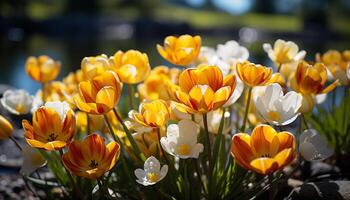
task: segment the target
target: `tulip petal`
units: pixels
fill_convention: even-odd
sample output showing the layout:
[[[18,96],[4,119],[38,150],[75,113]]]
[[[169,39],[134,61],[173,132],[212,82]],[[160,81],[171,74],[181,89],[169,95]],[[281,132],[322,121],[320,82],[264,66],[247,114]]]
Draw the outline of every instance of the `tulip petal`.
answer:
[[[236,162],[237,162],[243,167],[247,169],[250,169],[250,164],[249,164],[254,158],[254,154],[251,150],[251,145],[250,147],[251,142],[251,138],[248,134],[242,133],[238,133],[233,136],[231,146],[231,155],[234,156]]]
[[[115,90],[113,87],[107,86],[105,87],[104,87],[97,93],[96,97],[96,101],[97,109],[99,113],[106,113],[110,111],[115,106],[116,102],[116,95]]]
[[[262,157],[264,158],[260,158],[254,159],[254,160],[250,162],[250,166],[258,173],[263,174],[265,175],[273,172],[277,170],[278,170],[278,164],[274,159],[270,158]]]

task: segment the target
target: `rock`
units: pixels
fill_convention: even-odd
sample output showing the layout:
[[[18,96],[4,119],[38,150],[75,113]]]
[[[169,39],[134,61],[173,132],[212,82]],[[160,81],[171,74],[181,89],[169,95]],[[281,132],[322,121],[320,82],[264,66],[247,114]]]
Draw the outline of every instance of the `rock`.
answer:
[[[340,171],[340,169],[336,166],[332,165],[322,162],[311,162],[311,170],[310,168],[311,173],[311,177],[319,176],[321,175],[330,174],[339,173]]]
[[[350,181],[323,181],[321,182],[312,182],[301,185],[301,186],[294,189],[292,191],[286,199],[291,200],[316,200],[314,199],[321,200],[350,200]]]

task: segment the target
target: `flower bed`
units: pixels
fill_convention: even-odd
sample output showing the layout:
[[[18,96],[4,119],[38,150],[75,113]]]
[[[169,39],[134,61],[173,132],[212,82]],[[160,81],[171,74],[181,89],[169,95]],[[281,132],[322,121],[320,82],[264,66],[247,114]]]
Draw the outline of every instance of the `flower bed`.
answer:
[[[24,69],[32,79],[43,85],[34,97],[23,90],[8,90],[2,95],[1,103],[5,110],[13,116],[32,116],[21,121],[26,145],[21,145],[13,135],[13,126],[5,117],[0,116],[0,140],[10,139],[23,154],[23,163],[20,173],[32,192],[37,193],[31,186],[45,192],[45,196],[54,198],[107,199],[242,199],[259,198],[280,199],[288,196],[294,199],[305,197],[301,190],[313,184],[320,188],[335,184],[338,188],[324,192],[330,198],[349,187],[349,181],[339,181],[347,178],[350,140],[349,127],[350,114],[348,88],[350,77],[350,51],[340,52],[333,50],[315,56],[315,60],[305,61],[306,51],[300,51],[297,45],[291,41],[277,40],[274,45],[264,44],[263,48],[275,66],[269,67],[249,62],[249,51],[234,41],[229,41],[214,48],[201,46],[201,36],[180,35],[166,37],[163,45],[157,45],[158,53],[174,67],[160,66],[151,68],[147,54],[135,50],[119,51],[110,57],[103,55],[83,58],[80,71],[72,72],[60,81],[55,80],[60,71],[61,63],[47,56],[28,57]],[[53,177],[41,176],[38,172],[45,165]],[[326,98],[332,98],[332,104],[326,105]],[[321,195],[316,192],[305,196]]]

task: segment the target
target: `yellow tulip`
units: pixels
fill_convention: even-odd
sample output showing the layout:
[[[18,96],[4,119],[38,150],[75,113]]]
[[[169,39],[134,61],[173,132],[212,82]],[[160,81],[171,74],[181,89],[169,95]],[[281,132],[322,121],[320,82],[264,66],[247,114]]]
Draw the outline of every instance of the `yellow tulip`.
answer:
[[[295,75],[291,80],[291,86],[294,90],[303,94],[303,95],[307,95],[311,94],[314,95],[322,93],[327,93],[334,89],[337,85],[338,81],[333,82],[332,84],[327,87],[325,87],[325,85],[327,81],[327,74],[326,67],[321,63],[316,63],[315,65],[311,65],[304,61],[300,62],[297,68]]]
[[[48,102],[42,107],[36,110],[33,116],[32,121],[32,126],[27,120],[23,120],[22,123],[24,131],[24,136],[28,144],[33,147],[48,150],[50,151],[64,148],[72,139],[75,133],[76,121],[73,111],[69,107],[67,103],[55,102]]]
[[[252,170],[258,173],[265,175],[276,171],[281,169],[292,162],[296,156],[295,145],[296,147],[294,135],[289,132],[285,131],[277,133],[271,126],[265,125],[259,125],[254,128],[251,135],[244,133],[238,133],[234,135],[232,139],[231,150],[231,154],[235,159],[239,165],[248,170]]]
[[[81,68],[83,75],[84,79],[87,80],[94,78],[96,76],[100,75],[106,71],[111,69],[110,63],[108,57],[105,55],[104,54],[97,56],[87,57],[83,58],[82,62],[81,63]]]
[[[266,52],[267,52],[270,59],[278,65],[280,65],[288,63],[297,62],[302,59],[303,59],[306,53],[307,52],[303,51],[298,52],[299,50],[298,46],[293,42],[291,41],[286,41],[279,39],[275,41],[273,49],[270,44],[264,44],[263,47]]]
[[[323,63],[328,69],[331,73],[334,78],[339,80],[342,85],[348,85],[350,82],[349,78],[347,76],[347,67],[350,66],[350,51],[345,51],[341,54],[339,51],[333,50],[329,50],[321,56],[319,55],[316,56],[316,60]]]
[[[82,141],[73,141],[68,147],[68,152],[64,153],[62,157],[63,162],[65,167],[73,174],[77,176],[84,177],[90,179],[96,179],[100,177],[105,173],[110,170],[114,167],[119,157],[120,151],[120,147],[118,143],[113,141],[106,145],[105,144],[104,138],[96,134],[91,134]]]
[[[164,45],[163,46],[159,45],[157,45],[157,49],[159,53],[163,58],[172,63],[176,65],[185,66],[187,66],[194,62],[198,57],[200,48],[201,46],[201,37],[199,36],[195,36],[193,37],[189,35],[181,35],[180,37],[170,36],[166,37],[164,41]]]
[[[237,74],[242,81],[247,85],[251,87],[260,86],[265,85],[270,79],[272,75],[272,69],[261,65],[248,62],[244,62],[242,63],[238,63],[236,67],[237,73]]]
[[[153,69],[143,83],[138,85],[138,91],[142,99],[150,100],[161,99],[165,100],[169,100],[171,99],[171,95],[168,90],[169,84],[174,84],[178,82],[178,77],[180,72],[178,69],[174,68],[169,68],[165,66],[158,66]]]
[[[134,50],[129,50],[125,52],[125,53],[121,51],[116,52],[113,57],[110,58],[112,65],[113,69],[118,75],[123,83],[131,84],[135,84],[140,82],[144,80],[148,75],[151,69],[150,66],[147,54]]]
[[[140,103],[139,110],[138,112],[132,110],[129,114],[130,119],[131,117],[132,128],[138,132],[149,132],[156,128],[164,126],[168,121],[170,117],[170,114],[168,106],[165,101],[161,100],[154,100],[152,101]]]
[[[60,62],[56,61],[55,61],[51,58],[45,55],[44,55],[37,57],[38,58],[32,56],[27,58],[25,65],[25,69],[27,74],[34,80],[43,83],[45,83],[55,79],[58,75],[60,71]]]
[[[236,86],[236,82],[235,75],[231,74],[225,77],[223,75],[220,69],[215,66],[201,65],[196,68],[190,68],[185,70],[180,74],[179,79],[179,89],[175,90],[175,95],[177,102],[184,104],[193,113],[206,113],[213,110],[217,109],[224,105],[230,98]]]
[[[6,139],[10,137],[11,136],[12,136],[13,131],[13,127],[9,121],[1,115],[0,116],[0,140]]]
[[[117,75],[111,71],[106,71],[101,74],[97,76],[95,76],[92,80],[80,82],[79,87],[79,95],[74,97],[74,101],[77,107],[82,111],[92,114],[105,114],[112,110],[119,100],[121,93],[121,88],[122,86]]]

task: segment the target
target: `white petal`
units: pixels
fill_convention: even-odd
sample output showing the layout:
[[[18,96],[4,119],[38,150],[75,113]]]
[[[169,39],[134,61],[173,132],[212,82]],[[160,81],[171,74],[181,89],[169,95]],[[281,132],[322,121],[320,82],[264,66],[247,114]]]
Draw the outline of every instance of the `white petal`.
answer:
[[[160,163],[155,157],[151,156],[148,158],[147,159],[144,164],[144,169],[146,173],[156,173],[158,174],[160,170]]]
[[[165,166],[162,166],[160,173],[160,177],[158,181],[162,180],[167,174],[168,172],[168,165],[163,165]]]
[[[57,101],[54,102],[49,102],[45,103],[45,105],[44,106],[48,108],[54,109],[59,115],[62,121],[65,119],[66,113],[70,110],[72,109],[70,108],[68,103],[64,101],[63,102]]]
[[[22,166],[20,170],[20,173],[24,175],[29,175],[37,169],[44,166],[46,164],[46,160],[44,158],[37,149],[33,148],[28,145],[25,145],[22,152],[23,159],[23,163]]]
[[[294,58],[294,61],[299,61],[303,59],[304,59],[305,55],[306,55],[306,51],[302,50],[303,51],[298,52]]]
[[[237,101],[242,94],[244,89],[244,85],[243,82],[238,79],[236,79],[236,86],[233,93],[232,94],[228,100],[223,106],[223,107],[227,107],[231,105]]]
[[[141,181],[145,179],[146,175],[146,172],[142,169],[139,168],[135,170],[134,173],[138,180],[142,180]]]
[[[315,95],[315,102],[318,104],[322,104],[324,101],[325,103],[325,101],[327,97],[327,93],[323,93],[325,94],[321,94]]]
[[[197,136],[199,132],[199,125],[194,122],[190,120],[184,119],[186,120],[181,120],[178,124],[179,130],[179,134],[178,143],[184,143],[189,145],[194,144],[197,142]]]
[[[350,65],[348,65],[347,70],[347,76],[349,80],[350,78]]]
[[[203,144],[199,143],[198,143],[192,148],[192,152],[191,157],[194,158],[198,158],[200,153],[202,153],[204,149],[204,148]]]

